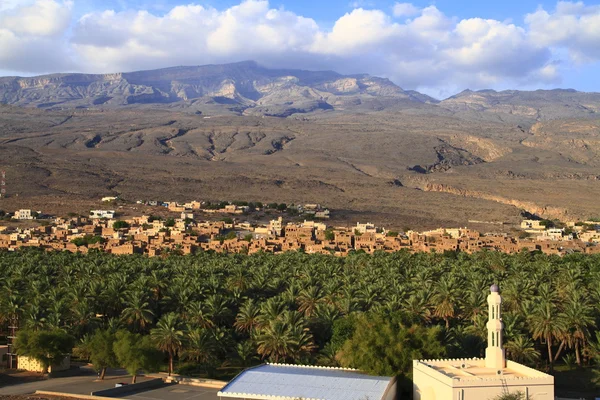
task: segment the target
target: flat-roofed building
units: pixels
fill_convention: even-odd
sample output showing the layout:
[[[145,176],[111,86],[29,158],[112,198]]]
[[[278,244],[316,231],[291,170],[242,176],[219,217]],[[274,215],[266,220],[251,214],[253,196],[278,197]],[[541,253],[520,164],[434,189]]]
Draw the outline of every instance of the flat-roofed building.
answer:
[[[109,219],[113,219],[114,217],[115,211],[113,210],[91,210],[90,213],[90,218],[95,219],[102,219],[104,218]]]
[[[370,376],[353,369],[280,364],[265,364],[250,368],[242,372],[218,392],[219,398],[277,400],[313,399],[328,400],[396,400],[396,379],[390,377]]]
[[[21,209],[17,211],[16,210],[14,217],[14,219],[21,220],[31,220],[33,219],[33,215],[31,210],[29,209]]]
[[[503,345],[503,324],[501,314],[502,299],[497,285],[492,285],[490,294],[487,299],[489,316],[487,324],[488,334],[488,344],[485,358],[461,359],[413,360],[413,399],[418,400],[491,400],[504,393],[522,392],[529,400],[554,400],[554,377],[518,363],[506,360]]]

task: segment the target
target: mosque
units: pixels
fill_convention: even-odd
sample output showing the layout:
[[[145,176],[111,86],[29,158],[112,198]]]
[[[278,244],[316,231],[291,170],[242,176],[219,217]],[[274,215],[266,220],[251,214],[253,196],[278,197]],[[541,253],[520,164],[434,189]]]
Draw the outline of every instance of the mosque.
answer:
[[[521,392],[528,400],[554,400],[554,377],[515,362],[506,360],[503,344],[503,324],[501,314],[502,298],[499,293],[499,287],[495,284],[490,287],[491,292],[487,297],[489,317],[487,324],[488,334],[485,358],[425,360],[413,360],[413,394],[415,400],[492,400],[503,394]]]

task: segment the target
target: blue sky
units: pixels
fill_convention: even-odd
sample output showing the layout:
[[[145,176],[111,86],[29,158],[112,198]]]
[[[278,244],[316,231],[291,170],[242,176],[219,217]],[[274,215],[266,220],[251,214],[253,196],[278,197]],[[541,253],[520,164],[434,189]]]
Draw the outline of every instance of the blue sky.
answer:
[[[525,14],[534,11],[540,6],[550,9],[557,5],[555,1],[516,0],[498,1],[466,0],[461,1],[451,0],[438,0],[436,1],[412,1],[415,6],[425,7],[433,5],[451,15],[461,18],[481,17],[502,20],[511,19],[516,21],[521,20]],[[392,0],[295,0],[282,1],[270,1],[272,8],[283,7],[298,14],[311,17],[324,23],[333,24],[343,13],[351,11],[354,7],[361,7],[369,9],[391,9],[396,2]],[[151,9],[157,11],[167,11],[174,6],[187,4],[191,2],[183,1],[154,0],[148,1],[143,0],[127,1],[108,0],[104,1],[83,0],[76,2],[79,8],[88,10],[112,8],[116,10],[122,10],[126,8],[135,9]],[[239,1],[231,0],[206,0],[193,2],[198,4],[207,5],[220,9],[225,9],[240,3]]]
[[[566,87],[589,91],[600,91],[600,5],[594,2],[518,1],[464,1],[326,0],[199,0],[195,1],[151,0],[0,0],[0,75],[30,75],[58,72],[106,73],[173,66],[231,62],[252,59],[268,67],[329,69],[344,73],[368,73],[388,78],[406,89],[416,89],[440,98],[465,89],[528,89]]]

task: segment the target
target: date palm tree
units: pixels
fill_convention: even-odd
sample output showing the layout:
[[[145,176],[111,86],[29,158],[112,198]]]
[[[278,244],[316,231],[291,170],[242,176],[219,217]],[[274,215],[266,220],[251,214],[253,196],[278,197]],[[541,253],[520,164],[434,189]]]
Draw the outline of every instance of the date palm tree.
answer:
[[[155,328],[150,331],[150,335],[159,350],[167,352],[169,360],[169,375],[173,374],[173,358],[182,348],[184,343],[185,337],[184,329],[177,314],[173,313],[169,313],[160,318]]]
[[[242,305],[239,312],[236,317],[234,325],[235,329],[239,332],[251,333],[259,324],[260,308],[257,304],[253,299],[249,299],[247,302]]]
[[[257,349],[258,354],[263,358],[267,358],[276,363],[283,361],[292,354],[294,344],[294,340],[287,324],[280,320],[275,320],[260,331],[256,337]]]
[[[196,328],[188,332],[187,337],[181,350],[180,355],[182,359],[190,360],[207,366],[213,363],[216,359],[216,343],[213,334],[208,329]]]
[[[150,305],[147,299],[147,295],[141,291],[135,291],[127,293],[125,303],[126,307],[122,312],[122,317],[123,321],[132,326],[134,331],[138,332],[142,331],[152,322],[154,315],[153,311],[150,309]]]
[[[450,325],[450,320],[455,317],[458,306],[458,289],[453,279],[444,276],[434,287],[434,294],[432,299],[433,305],[433,314],[435,317],[443,319],[445,323],[446,329],[448,329]]]
[[[564,333],[566,340],[570,347],[574,347],[576,359],[576,363],[581,366],[581,350],[590,334],[589,327],[594,325],[593,309],[581,295],[578,294],[571,297],[564,306],[561,316],[564,321],[566,329]]]
[[[547,346],[548,358],[548,364],[551,371],[553,370],[554,360],[552,350],[553,342],[555,339],[563,337],[566,331],[566,327],[563,319],[560,315],[555,304],[550,301],[542,298],[539,304],[534,308],[533,313],[530,317],[530,329],[533,339],[536,340],[545,341]]]
[[[532,341],[527,337],[523,335],[520,335],[505,343],[505,348],[507,353],[507,357],[514,361],[519,363],[534,364],[539,360],[540,356],[540,352],[536,350]]]

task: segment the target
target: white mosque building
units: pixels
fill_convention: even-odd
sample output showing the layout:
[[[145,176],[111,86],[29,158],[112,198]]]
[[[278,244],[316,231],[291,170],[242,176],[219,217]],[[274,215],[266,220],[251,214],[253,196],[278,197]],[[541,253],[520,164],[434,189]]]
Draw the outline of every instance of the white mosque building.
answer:
[[[503,326],[501,314],[502,299],[497,285],[492,285],[487,300],[489,307],[489,318],[487,323],[488,335],[485,359],[476,358],[466,359],[413,360],[413,392],[415,400],[491,400],[502,394],[509,393],[521,392],[531,400],[554,400],[554,377],[512,361],[506,361],[503,345]]]

